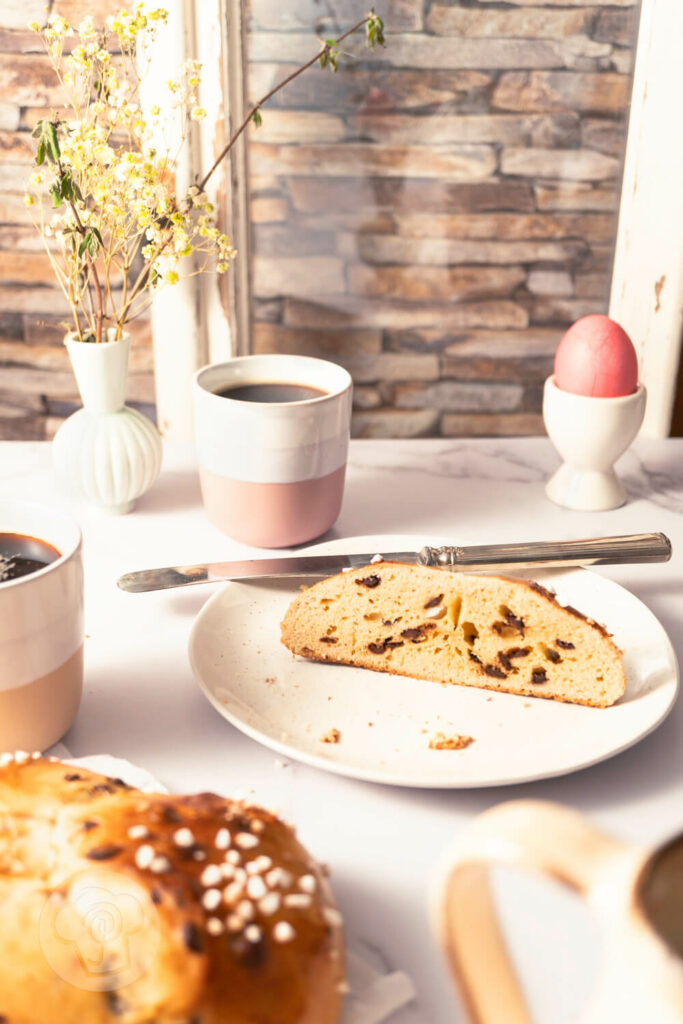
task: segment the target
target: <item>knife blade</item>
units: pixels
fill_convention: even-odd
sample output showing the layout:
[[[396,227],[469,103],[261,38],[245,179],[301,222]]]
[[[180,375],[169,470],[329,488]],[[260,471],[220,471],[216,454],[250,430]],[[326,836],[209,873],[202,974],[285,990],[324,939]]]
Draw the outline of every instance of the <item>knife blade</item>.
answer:
[[[374,561],[395,561],[436,567],[452,571],[476,572],[511,569],[669,561],[672,552],[670,540],[662,533],[642,534],[580,540],[469,546],[424,547],[418,552],[324,555],[309,555],[199,564],[132,571],[121,576],[118,581],[119,589],[133,593],[155,591],[204,583],[273,578],[320,577],[366,567]]]
[[[378,553],[374,552],[370,554],[318,556],[303,556],[248,560],[233,562],[221,562],[143,570],[127,573],[119,578],[118,585],[122,590],[133,593],[166,589],[210,582],[234,581],[258,578],[288,578],[334,575],[339,572],[367,566]],[[419,555],[414,552],[396,552],[382,556],[382,560],[417,563]]]

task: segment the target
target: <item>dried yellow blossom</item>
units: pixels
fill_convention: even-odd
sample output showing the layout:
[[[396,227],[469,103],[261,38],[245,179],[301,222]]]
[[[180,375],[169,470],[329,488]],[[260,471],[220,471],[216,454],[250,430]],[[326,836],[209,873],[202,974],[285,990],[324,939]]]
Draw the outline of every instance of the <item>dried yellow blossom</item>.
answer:
[[[62,38],[73,35],[73,30],[65,18],[56,14],[51,14],[48,19],[48,27],[46,31],[50,32],[52,38]]]
[[[167,20],[164,9],[147,10],[142,2],[108,16],[105,28],[115,37],[109,48],[107,33],[87,14],[74,29],[63,16],[54,13],[43,28],[36,21],[29,27],[43,38],[49,57],[65,88],[67,112],[58,118],[53,114],[39,122],[35,134],[39,166],[33,170],[24,200],[27,207],[35,206],[40,230],[59,266],[59,280],[71,305],[79,337],[83,330],[96,336],[92,297],[95,284],[89,268],[96,263],[105,319],[103,327],[122,326],[146,306],[155,288],[177,284],[184,275],[214,269],[225,274],[235,253],[229,238],[220,232],[214,220],[214,207],[205,192],[192,185],[181,195],[175,188],[177,151],[166,151],[165,128],[175,121],[184,140],[192,122],[208,116],[196,98],[201,79],[201,64],[194,60],[185,61],[168,83],[168,101],[145,108],[141,103],[139,71],[158,26]],[[70,52],[63,53],[64,39],[75,36]],[[139,259],[144,261],[149,273],[140,273]],[[37,204],[40,195],[48,201]]]

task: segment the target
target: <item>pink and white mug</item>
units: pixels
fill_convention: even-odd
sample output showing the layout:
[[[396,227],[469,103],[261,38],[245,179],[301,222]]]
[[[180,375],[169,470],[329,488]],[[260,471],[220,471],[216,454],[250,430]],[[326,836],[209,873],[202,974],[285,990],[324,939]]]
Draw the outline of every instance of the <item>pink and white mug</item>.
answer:
[[[195,434],[203,499],[210,522],[231,538],[258,547],[287,547],[309,541],[328,530],[338,517],[342,501],[349,440],[353,385],[349,373],[337,364],[303,355],[249,355],[205,367],[196,374],[193,387]]]

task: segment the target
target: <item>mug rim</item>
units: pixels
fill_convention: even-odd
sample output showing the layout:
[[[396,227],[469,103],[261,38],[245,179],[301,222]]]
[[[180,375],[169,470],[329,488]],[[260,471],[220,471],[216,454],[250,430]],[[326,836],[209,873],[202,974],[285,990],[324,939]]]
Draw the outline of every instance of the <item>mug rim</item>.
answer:
[[[81,550],[83,538],[81,528],[75,519],[61,510],[37,502],[18,499],[9,499],[0,498],[0,532],[10,532],[2,530],[2,513],[4,508],[11,507],[18,507],[31,510],[60,520],[74,532],[74,538],[64,551],[60,551],[60,556],[40,569],[11,580],[0,581],[0,595],[5,591],[23,584],[29,584],[62,567]],[[35,537],[45,543],[56,546],[42,537]]]
[[[350,373],[338,363],[316,357],[287,353],[254,353],[206,364],[194,373],[193,383],[201,393],[223,402],[228,402],[235,408],[269,409],[269,410],[310,407],[336,400],[345,395],[353,386],[353,380]],[[202,377],[210,371],[215,371],[240,364],[248,364],[255,360],[270,359],[301,364],[317,364],[321,366],[330,367],[342,377],[344,383],[333,390],[312,398],[278,402],[264,402],[250,401],[246,403],[238,399],[232,399],[228,396],[218,395],[204,384]],[[249,384],[249,380],[243,382]]]

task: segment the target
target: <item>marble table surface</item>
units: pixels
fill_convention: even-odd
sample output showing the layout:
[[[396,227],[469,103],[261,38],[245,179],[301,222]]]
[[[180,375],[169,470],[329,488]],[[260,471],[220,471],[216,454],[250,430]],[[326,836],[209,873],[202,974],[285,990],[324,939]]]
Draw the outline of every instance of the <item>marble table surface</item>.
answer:
[[[49,444],[0,441],[0,495],[41,501],[72,510],[83,527],[86,583],[86,684],[80,715],[65,741],[76,757],[108,751],[149,769],[172,790],[250,791],[255,799],[277,808],[296,825],[303,840],[320,860],[328,863],[350,940],[375,963],[406,971],[416,984],[417,999],[393,1018],[393,1024],[466,1024],[431,934],[427,910],[429,882],[445,846],[474,815],[500,801],[522,796],[559,800],[586,812],[595,822],[626,839],[651,845],[683,828],[683,701],[656,732],[619,757],[574,775],[530,785],[469,791],[412,791],[349,780],[279,759],[221,719],[200,693],[188,665],[187,642],[191,624],[214,587],[136,596],[118,592],[114,582],[121,573],[136,568],[242,557],[247,550],[221,536],[203,516],[192,449],[178,444],[165,447],[163,475],[130,515],[113,519],[62,494],[53,478]],[[619,464],[630,496],[627,506],[609,513],[576,513],[553,506],[544,496],[544,482],[558,461],[547,439],[360,441],[353,442],[342,516],[328,538],[380,533],[443,535],[464,543],[564,538],[660,530],[671,536],[675,554],[670,564],[602,568],[644,600],[665,625],[680,659],[683,649],[683,440],[639,441]],[[550,883],[506,872],[495,880],[509,941],[539,1024],[563,1024],[575,1019],[599,968],[600,936],[579,902]]]

